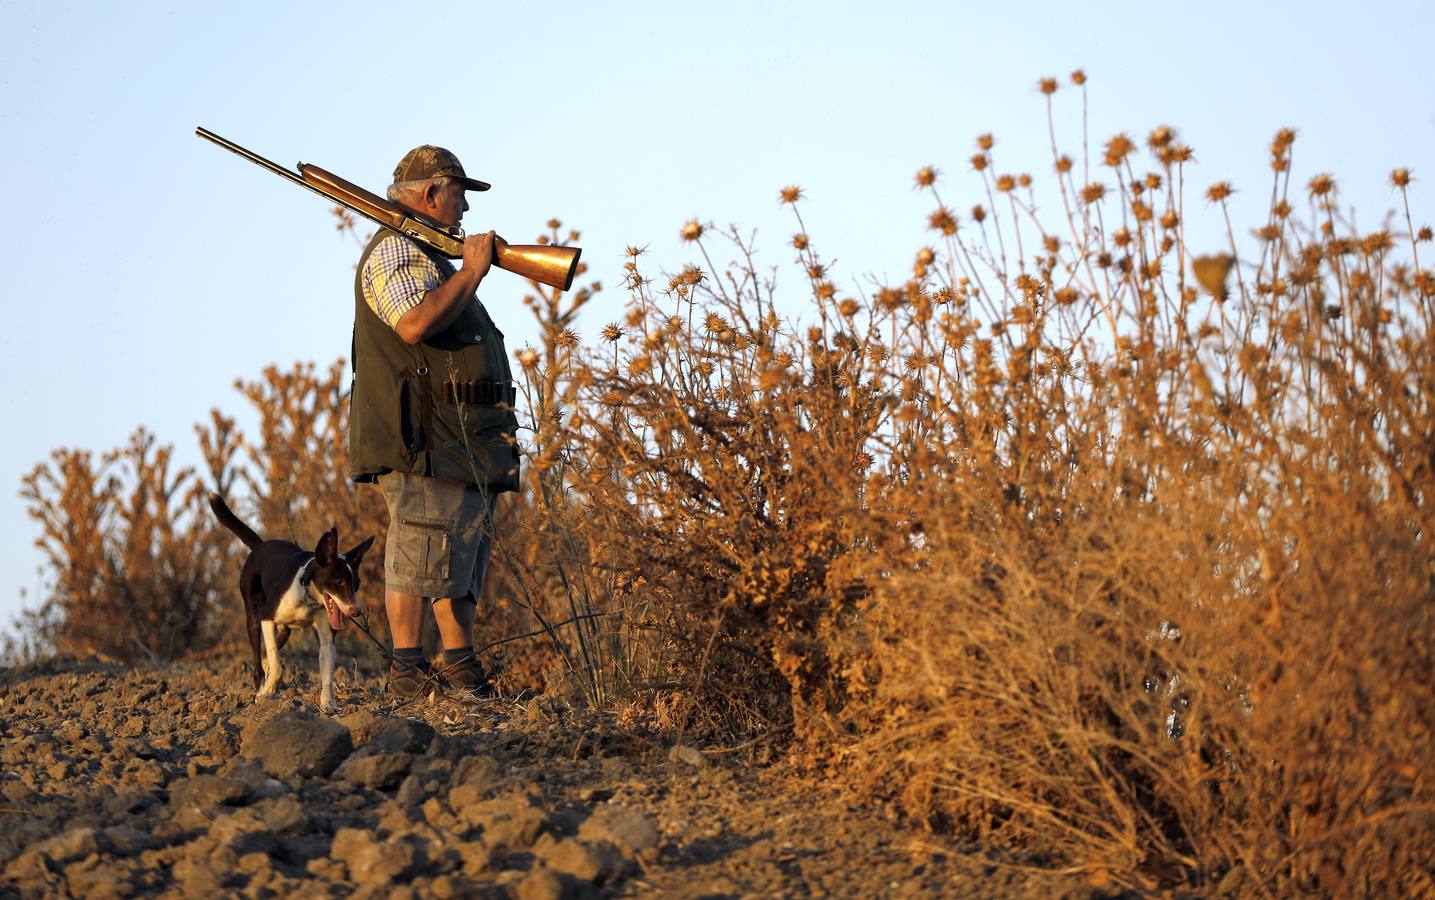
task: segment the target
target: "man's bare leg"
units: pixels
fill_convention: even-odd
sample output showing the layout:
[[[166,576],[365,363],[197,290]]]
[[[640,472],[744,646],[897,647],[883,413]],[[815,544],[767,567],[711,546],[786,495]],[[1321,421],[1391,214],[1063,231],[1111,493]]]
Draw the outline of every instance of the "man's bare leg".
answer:
[[[440,598],[433,602],[436,623],[440,634],[442,645],[445,650],[454,650],[472,647],[474,626],[476,615],[476,605],[469,597],[459,599],[449,598]]]
[[[394,647],[417,647],[420,641],[425,599],[417,595],[389,590],[385,594],[385,607]],[[470,599],[441,598],[433,602],[435,618],[444,650],[471,647],[477,605]]]
[[[417,647],[420,643],[425,599],[417,595],[390,590],[385,591],[385,609],[394,647]]]

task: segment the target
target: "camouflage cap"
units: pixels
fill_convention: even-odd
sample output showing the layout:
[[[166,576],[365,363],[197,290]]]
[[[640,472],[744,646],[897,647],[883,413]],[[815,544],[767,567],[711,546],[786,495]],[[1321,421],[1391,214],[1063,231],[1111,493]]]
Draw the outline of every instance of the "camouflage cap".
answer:
[[[394,171],[394,183],[423,180],[443,176],[450,176],[459,179],[466,190],[485,191],[491,189],[488,183],[467,177],[461,164],[456,156],[448,150],[432,145],[423,145],[413,149],[403,157]]]

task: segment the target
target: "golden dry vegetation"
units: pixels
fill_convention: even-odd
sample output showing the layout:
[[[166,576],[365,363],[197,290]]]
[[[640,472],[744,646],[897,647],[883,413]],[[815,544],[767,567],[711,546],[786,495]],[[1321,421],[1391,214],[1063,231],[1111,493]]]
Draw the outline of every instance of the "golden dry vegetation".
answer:
[[[490,597],[489,639],[582,617],[508,650],[513,679],[619,712],[622,720],[772,753],[905,816],[936,847],[984,846],[993,859],[1084,874],[1092,884],[1262,895],[1431,893],[1435,814],[1432,792],[1431,490],[1435,490],[1435,293],[1429,227],[1416,228],[1405,201],[1410,172],[1390,174],[1399,206],[1388,230],[1356,233],[1342,217],[1333,177],[1293,178],[1294,132],[1282,129],[1270,145],[1271,208],[1249,233],[1230,222],[1224,181],[1188,197],[1195,153],[1167,126],[1068,157],[1051,128],[1052,173],[1005,173],[994,137],[982,135],[951,189],[930,166],[914,176],[931,203],[931,244],[916,251],[909,281],[861,288],[832,272],[801,220],[802,190],[788,186],[801,288],[777,285],[739,235],[694,219],[681,228],[695,262],[661,275],[635,247],[624,268],[626,314],[585,342],[574,330],[598,283],[565,295],[533,287],[541,345],[516,351],[524,376],[526,491],[508,503]],[[262,416],[258,438],[241,437],[221,414],[198,430],[207,473],[169,471],[169,452],[144,433],[115,455],[60,450],[24,482],[56,578],[33,635],[55,649],[161,659],[230,641],[238,606],[229,589],[239,550],[201,510],[202,481],[244,493],[263,534],[311,536],[333,521],[347,538],[380,531],[383,504],[343,483],[344,373],[301,366],[240,387]],[[1222,247],[1188,246],[1187,213],[1216,212],[1227,226]],[[1075,94],[1085,104],[1085,76],[1039,82],[1048,105]],[[800,324],[779,315],[797,291],[809,298]],[[366,574],[369,606],[378,598],[378,569]],[[544,241],[575,240],[554,221]]]

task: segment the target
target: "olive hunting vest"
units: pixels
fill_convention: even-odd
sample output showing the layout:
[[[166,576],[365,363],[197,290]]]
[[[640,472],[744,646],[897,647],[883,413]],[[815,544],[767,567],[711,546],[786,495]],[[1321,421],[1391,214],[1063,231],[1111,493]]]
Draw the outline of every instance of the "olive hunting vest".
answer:
[[[417,344],[408,344],[369,307],[362,292],[362,273],[367,259],[382,239],[398,233],[381,228],[364,250],[356,273],[353,348],[354,381],[351,393],[349,467],[352,481],[371,482],[377,475],[393,471],[447,479],[499,491],[518,490],[519,455],[513,439],[517,425],[511,372],[501,333],[476,296],[447,329]],[[448,280],[456,271],[450,261],[420,246]]]

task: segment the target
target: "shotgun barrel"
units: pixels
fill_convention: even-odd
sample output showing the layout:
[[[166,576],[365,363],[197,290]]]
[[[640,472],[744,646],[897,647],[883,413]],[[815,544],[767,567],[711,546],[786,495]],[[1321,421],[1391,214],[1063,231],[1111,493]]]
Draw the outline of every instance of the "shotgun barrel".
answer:
[[[417,220],[396,204],[315,165],[299,163],[296,171],[285,168],[202,127],[196,127],[196,135],[220,146],[379,225],[405,235],[450,259],[461,259],[465,235],[460,228],[438,228]],[[496,243],[494,263],[497,267],[545,285],[568,291],[577,273],[581,248],[546,245],[522,245]]]

